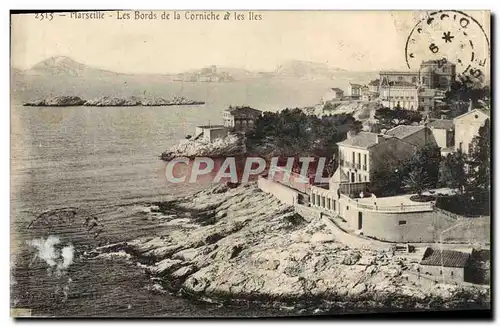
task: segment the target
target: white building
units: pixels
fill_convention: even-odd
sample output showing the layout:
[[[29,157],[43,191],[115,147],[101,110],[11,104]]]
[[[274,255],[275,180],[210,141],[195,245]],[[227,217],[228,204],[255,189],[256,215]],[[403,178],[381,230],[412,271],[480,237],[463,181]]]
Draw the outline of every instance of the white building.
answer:
[[[362,85],[353,83],[349,83],[348,90],[348,96],[354,99],[356,99],[360,98]]]
[[[460,150],[466,154],[470,154],[471,146],[473,138],[479,134],[479,128],[485,125],[486,120],[490,119],[490,112],[486,110],[482,109],[475,109],[470,111],[460,116],[454,118],[455,132],[455,151]]]
[[[196,129],[195,134],[195,139],[202,139],[209,142],[213,142],[218,139],[222,139],[226,137],[228,133],[228,129],[224,126],[220,125],[206,125],[204,126],[197,126]]]
[[[380,96],[383,105],[389,108],[393,108],[398,107],[409,110],[418,110],[419,106],[419,94],[417,85],[404,81],[399,81],[395,82],[382,83],[380,87]]]

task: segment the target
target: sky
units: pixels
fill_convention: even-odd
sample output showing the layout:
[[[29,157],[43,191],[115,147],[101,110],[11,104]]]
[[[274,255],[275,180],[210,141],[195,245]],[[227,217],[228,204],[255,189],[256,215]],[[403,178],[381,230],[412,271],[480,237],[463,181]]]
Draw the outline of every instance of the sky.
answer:
[[[272,71],[280,64],[289,60],[313,61],[352,71],[373,71],[389,69],[407,69],[404,50],[409,33],[419,19],[423,18],[426,12],[395,11],[255,11],[263,19],[250,21],[248,12],[240,11],[246,18],[242,21],[235,21],[233,11],[228,21],[194,21],[185,19],[185,12],[180,11],[181,20],[135,20],[133,12],[130,20],[118,19],[118,12],[107,12],[104,20],[88,20],[57,16],[50,20],[37,20],[34,15],[19,14],[11,16],[11,63],[13,67],[24,69],[52,56],[67,56],[88,65],[117,72],[132,73],[177,73],[214,64],[219,66],[240,68],[259,71]],[[485,24],[485,15],[478,12],[470,12],[480,23]],[[163,11],[154,11],[159,18]],[[222,17],[225,12],[218,12]]]

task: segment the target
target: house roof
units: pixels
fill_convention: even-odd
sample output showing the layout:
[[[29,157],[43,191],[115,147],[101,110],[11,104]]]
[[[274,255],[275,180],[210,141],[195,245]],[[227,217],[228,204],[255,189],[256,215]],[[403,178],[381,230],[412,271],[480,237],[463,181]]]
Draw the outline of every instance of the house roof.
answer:
[[[337,143],[339,145],[350,146],[362,148],[368,148],[376,144],[377,144],[377,135],[376,133],[366,132],[362,132],[364,131],[360,132],[354,136],[341,142]]]
[[[474,109],[463,114],[454,118],[454,120],[460,119],[464,117],[473,113],[481,112],[489,117],[491,117],[490,111],[482,108],[476,108],[478,109]]]
[[[351,87],[357,88],[361,88],[362,86],[363,85],[353,83],[349,83]]]
[[[380,81],[379,79],[376,79],[371,81],[370,80],[369,85],[375,86],[379,85]]]
[[[343,94],[343,90],[339,88],[331,88],[332,91],[337,92],[342,92]]]
[[[436,129],[442,129],[447,130],[454,129],[454,125],[453,120],[441,119],[436,119],[427,124],[429,125],[428,126],[433,128]]]
[[[406,71],[388,70],[383,70],[385,71],[380,71],[380,75],[418,75],[418,71]]]
[[[222,125],[200,125],[195,127],[206,129],[222,129],[226,127]]]
[[[451,267],[464,268],[470,256],[470,254],[462,252],[450,250],[441,250],[437,249],[427,248],[419,265],[438,266],[447,267]]]
[[[249,107],[231,107],[227,109],[233,116],[244,115],[261,116],[262,112],[262,111]]]
[[[417,125],[419,126],[405,125],[399,125],[387,131],[386,134],[397,138],[400,139],[404,139],[423,129],[425,129],[425,126]]]

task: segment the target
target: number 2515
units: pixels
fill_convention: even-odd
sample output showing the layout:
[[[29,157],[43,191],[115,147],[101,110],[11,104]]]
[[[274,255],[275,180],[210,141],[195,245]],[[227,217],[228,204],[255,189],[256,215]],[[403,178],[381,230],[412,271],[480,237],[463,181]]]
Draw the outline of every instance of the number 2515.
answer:
[[[46,20],[51,21],[53,18],[53,13],[36,13],[35,15],[35,19],[37,19],[41,21]]]

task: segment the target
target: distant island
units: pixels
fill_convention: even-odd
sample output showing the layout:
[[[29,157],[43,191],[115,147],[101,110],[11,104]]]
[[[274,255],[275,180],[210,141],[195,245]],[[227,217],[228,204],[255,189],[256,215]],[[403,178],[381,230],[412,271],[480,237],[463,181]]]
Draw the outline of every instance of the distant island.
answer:
[[[106,96],[100,97],[90,100],[85,100],[77,96],[56,96],[47,99],[31,101],[23,103],[23,106],[35,106],[48,107],[57,106],[61,107],[70,106],[94,106],[98,107],[119,106],[165,106],[188,105],[202,105],[206,102],[191,100],[181,96],[175,96],[167,100],[161,97],[154,97],[146,99],[134,96],[126,97],[110,97]]]

